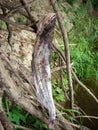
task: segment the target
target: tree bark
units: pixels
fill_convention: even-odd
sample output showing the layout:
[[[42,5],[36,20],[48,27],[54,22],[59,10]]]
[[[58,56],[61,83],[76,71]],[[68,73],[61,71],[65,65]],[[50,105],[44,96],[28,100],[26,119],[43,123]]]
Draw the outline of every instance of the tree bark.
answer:
[[[36,100],[38,103],[38,100],[35,95],[34,91],[36,91],[33,88],[33,84],[32,73],[22,65],[16,62],[16,65],[11,63],[10,62],[6,55],[3,52],[0,56],[0,85],[1,87],[9,97],[12,100],[17,104],[22,107],[22,108],[30,113],[30,114],[35,116],[44,122],[48,124],[48,120],[47,117],[48,117],[47,113],[43,113],[36,103]],[[57,130],[61,130],[61,128],[65,130],[74,130],[73,128],[65,118],[61,115],[59,116],[58,114],[57,119],[55,125],[55,129]],[[16,66],[17,66],[17,68],[13,67]],[[26,87],[26,84],[29,84],[27,85]],[[28,85],[30,86],[28,87],[27,87]]]

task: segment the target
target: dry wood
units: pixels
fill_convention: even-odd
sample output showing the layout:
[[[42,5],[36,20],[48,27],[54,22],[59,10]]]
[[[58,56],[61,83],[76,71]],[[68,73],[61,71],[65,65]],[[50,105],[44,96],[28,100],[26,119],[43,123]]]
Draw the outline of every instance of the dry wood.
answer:
[[[11,63],[10,62],[6,55],[2,53],[2,55],[0,55],[0,84],[1,86],[5,92],[9,97],[12,100],[17,104],[21,106],[24,110],[28,111],[31,115],[34,115],[40,119],[44,122],[48,124],[48,122],[47,117],[48,117],[46,113],[43,113],[36,103],[36,99],[37,100],[34,95],[35,95],[33,90],[31,88],[31,84],[33,87],[32,77],[31,72],[22,65],[19,65],[16,61],[16,65]],[[61,128],[65,130],[73,130],[73,129],[68,121],[64,119],[65,118],[61,115],[58,115],[57,118],[55,125],[55,130],[61,130]],[[19,67],[17,68],[15,68],[14,65],[17,66]],[[26,85],[28,82],[29,88]],[[62,123],[58,122],[61,121],[60,120],[64,122]],[[20,73],[21,71],[21,75]],[[34,98],[31,98],[32,97]]]
[[[6,24],[8,32],[8,43],[12,49],[11,43],[11,39],[12,33],[9,23],[6,22]],[[6,16],[6,9],[2,7],[1,7],[3,14],[3,16],[7,17]]]
[[[11,40],[12,32],[10,24],[11,25],[12,25],[20,27],[22,29],[24,29],[29,28],[25,25],[24,24],[22,25],[21,24],[11,21],[10,18],[12,16],[16,13],[18,12],[18,13],[22,14],[28,18],[31,22],[32,23],[32,27],[31,31],[32,31],[36,32],[37,30],[36,20],[34,19],[30,12],[30,8],[29,8],[28,4],[30,5],[31,2],[34,2],[32,1],[30,1],[30,0],[26,2],[25,0],[13,0],[15,1],[6,0],[2,1],[4,0],[0,0],[0,8],[2,9],[3,13],[4,14],[0,14],[0,19],[4,20],[6,23],[8,31],[8,42],[11,47]],[[26,29],[29,30],[31,29]],[[23,26],[24,25],[24,28]]]
[[[41,109],[40,110],[38,106],[39,104],[38,100],[35,95],[35,89],[33,88],[34,84],[32,78],[32,73],[27,70],[26,69],[23,65],[17,65],[21,67],[19,69],[15,69],[14,67],[7,58],[7,56],[5,55],[2,57],[0,54],[0,82],[1,86],[4,90],[6,93],[10,98],[12,100],[17,104],[21,106],[24,110],[28,111],[30,114],[34,115],[43,121],[48,124],[49,123],[47,117],[48,119],[48,115],[47,112],[43,113]],[[61,128],[65,130],[74,130],[73,126],[75,127],[75,125],[67,121],[59,111],[58,109],[57,111],[57,118],[55,128],[55,130],[61,130]],[[16,26],[20,25],[19,26],[20,28],[25,29],[26,27],[25,25],[23,28],[23,26],[13,22],[9,20],[9,17],[13,15],[14,15],[15,11],[16,13],[18,9],[23,8],[25,7],[27,10],[26,12],[28,12],[28,9],[27,9],[24,2],[24,4],[24,5],[21,4],[14,8],[8,12],[8,17],[5,18],[3,14],[2,20],[3,18],[7,23],[11,24],[11,23]],[[42,35],[44,30],[43,30],[39,32],[36,34]],[[65,54],[62,58],[62,55],[61,57],[65,62]],[[26,14],[27,15],[29,19],[31,17],[26,13]],[[28,88],[26,84],[28,84],[29,87]],[[39,26],[39,30],[40,28],[42,26]],[[46,29],[44,33],[45,35],[46,31]],[[78,129],[79,127],[76,126]],[[19,10],[20,12],[22,11],[20,10]],[[2,15],[2,14],[0,15],[1,17]],[[38,104],[36,103],[37,101],[38,103]],[[58,50],[60,53],[59,49]],[[48,20],[47,22],[49,22]]]
[[[51,77],[50,64],[49,60],[50,58],[50,52],[52,41],[54,29],[55,22],[56,16],[54,13],[51,13],[49,14],[43,18],[39,25],[39,27],[37,33],[36,43],[35,44],[34,51],[32,59],[32,65],[33,75],[33,79],[36,90],[37,95],[40,102],[48,111],[49,113],[49,127],[51,128],[53,127],[56,115],[54,103],[52,95]]]
[[[55,0],[50,0],[51,3],[55,12],[57,15],[57,17],[59,25],[62,35],[64,43],[65,53],[66,61],[67,73],[68,83],[70,91],[70,106],[73,110],[74,106],[74,96],[73,87],[72,80],[71,69],[70,54],[69,43],[67,33],[65,29],[64,25],[62,21],[63,21],[61,17],[61,14],[58,12],[60,12],[59,8],[57,4],[57,1]]]
[[[0,109],[0,120],[5,130],[14,130],[12,125],[11,124],[8,120],[7,116],[6,116],[5,112]]]
[[[2,104],[2,97],[4,92],[3,91],[1,87],[0,89],[0,123],[1,121],[0,126],[0,130],[14,130],[12,125],[9,121],[6,115],[6,114],[3,109]]]

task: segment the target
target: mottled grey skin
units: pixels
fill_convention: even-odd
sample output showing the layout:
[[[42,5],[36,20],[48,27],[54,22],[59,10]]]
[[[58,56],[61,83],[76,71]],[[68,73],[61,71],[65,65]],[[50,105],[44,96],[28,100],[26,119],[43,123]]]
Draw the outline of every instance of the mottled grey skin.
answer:
[[[48,110],[49,114],[49,127],[53,128],[51,127],[54,125],[54,121],[56,116],[55,107],[52,95],[51,77],[50,66],[50,50],[53,38],[54,27],[56,16],[54,13],[51,13],[47,15],[47,16],[43,18],[42,22],[39,24],[37,33],[37,37],[35,46],[33,56],[32,64],[33,72],[33,76],[34,84],[36,89],[36,93],[40,103]]]

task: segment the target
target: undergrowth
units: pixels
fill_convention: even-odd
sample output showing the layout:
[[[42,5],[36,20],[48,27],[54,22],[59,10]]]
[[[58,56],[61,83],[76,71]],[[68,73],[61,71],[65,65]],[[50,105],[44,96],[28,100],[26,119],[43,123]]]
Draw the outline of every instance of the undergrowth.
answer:
[[[31,115],[27,112],[25,111],[17,105],[16,105],[12,102],[4,97],[3,98],[3,106],[5,111],[7,115],[9,120],[16,126],[15,130],[20,130],[23,128],[21,127],[30,128],[33,130],[49,130],[47,125],[39,120],[37,117]]]
[[[98,77],[98,61],[97,63],[98,55],[98,28],[97,30],[98,24],[98,19],[94,18],[96,17],[89,16],[86,6],[82,6],[82,7],[78,9],[77,13],[75,16],[74,21],[74,25],[70,32],[68,33],[69,37],[71,53],[71,59],[73,63],[73,68],[78,76],[80,80],[85,80],[93,76]],[[4,104],[3,104],[8,117],[10,121],[19,126],[23,125],[34,130],[48,130],[48,129],[47,125],[43,123],[35,117],[30,115],[26,112],[21,109],[20,107],[15,105],[13,106],[12,102],[7,102],[8,106],[7,107],[5,99],[2,100],[4,100]],[[54,75],[52,79],[53,91],[53,95],[55,100],[59,102],[65,102],[65,97],[63,89],[67,91],[68,91],[67,80],[65,72],[63,70],[62,74],[63,78],[59,74],[55,72],[55,77]],[[74,121],[73,117],[72,116],[73,111],[69,109],[64,109],[60,111],[65,114],[65,118],[70,119],[68,120]],[[53,53],[52,55],[53,61],[52,67],[53,69],[56,65],[57,67],[59,66],[58,61],[59,63],[59,58],[57,54]],[[5,29],[5,23],[1,21],[2,26],[1,27]],[[61,44],[61,48],[63,48],[63,44],[61,41],[60,46]],[[82,114],[78,112],[80,111],[76,111],[76,113],[81,115]],[[19,21],[22,21],[24,19],[19,19]],[[21,130],[18,128],[14,129],[17,130]],[[77,122],[76,119],[75,122]],[[25,18],[24,21],[25,23]]]
[[[97,49],[98,41],[97,39],[98,35],[98,29],[97,31],[98,23],[98,19],[89,15],[85,6],[84,6],[79,9],[77,14],[75,18],[74,25],[73,29],[69,32],[69,36],[70,42],[72,44],[74,44],[74,46],[71,45],[71,54],[72,62],[73,60],[75,70],[78,76],[81,80],[85,80],[90,78],[91,77],[98,77],[98,61],[97,63],[98,55],[98,47]]]

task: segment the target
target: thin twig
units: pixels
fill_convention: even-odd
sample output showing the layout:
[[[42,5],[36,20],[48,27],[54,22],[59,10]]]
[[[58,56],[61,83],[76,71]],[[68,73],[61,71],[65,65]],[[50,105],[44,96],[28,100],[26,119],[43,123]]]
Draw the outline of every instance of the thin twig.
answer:
[[[34,30],[23,24],[16,22],[14,22],[10,20],[7,18],[5,18],[1,16],[0,19],[6,22],[7,23],[17,27],[18,28],[23,29],[29,31],[34,32]]]
[[[87,116],[86,112],[84,112],[84,110],[75,104],[75,108],[81,112],[83,114],[81,115]],[[93,121],[89,118],[87,119],[91,122]]]
[[[17,104],[21,106],[23,109],[27,111],[31,114],[37,117],[44,122],[48,124],[49,123],[46,117],[47,117],[45,113],[47,112],[41,113],[43,112],[39,110],[39,108],[34,105],[32,105],[31,101],[32,101],[29,97],[28,92],[29,91],[25,91],[25,87],[27,87],[22,83],[20,83],[20,79],[18,78],[21,78],[23,80],[20,76],[20,72],[19,74],[16,68],[15,70],[14,67],[13,64],[9,63],[12,65],[10,66],[7,61],[9,61],[4,59],[6,58],[8,57],[2,56],[0,55],[1,59],[0,57],[0,75],[1,85],[3,86],[6,93],[9,97],[11,99]],[[56,119],[56,126],[55,130],[61,130],[62,127],[65,130],[75,130],[68,124],[66,124],[66,121],[68,121],[64,119],[62,115],[60,115],[60,119],[59,120],[59,116],[57,121]],[[64,121],[62,122],[64,123],[60,123],[58,120]],[[30,74],[27,74],[28,78]],[[16,79],[17,82],[14,81],[14,79]],[[10,74],[12,75],[14,76],[10,76]],[[8,67],[8,68],[6,67],[7,65]],[[15,75],[15,78],[13,78],[14,77]],[[34,101],[36,100],[33,100],[33,102]],[[2,58],[4,57],[5,57],[5,58]],[[12,68],[11,66],[12,66],[13,66]],[[29,80],[31,80],[30,78]],[[26,92],[27,94],[25,94]],[[24,72],[24,69],[23,70]]]
[[[9,46],[10,44],[11,50],[12,48],[11,41],[12,33],[9,23],[6,22],[6,24],[8,32],[8,39],[7,37],[8,41]],[[4,16],[6,17],[7,13],[6,14],[6,9],[2,7],[2,11]]]
[[[5,112],[0,109],[0,120],[5,130],[14,130],[11,123],[9,122],[5,113]]]
[[[55,0],[50,0],[51,3],[55,12],[56,12],[59,25],[62,35],[64,43],[65,53],[66,60],[67,72],[68,83],[70,90],[70,105],[73,110],[74,106],[74,96],[73,87],[72,80],[71,71],[70,58],[70,54],[69,43],[67,33],[65,29],[64,24],[62,22],[63,20],[61,18],[61,14],[59,14],[60,10],[59,12],[59,8],[56,1],[57,0],[53,1]]]
[[[89,118],[98,120],[98,117],[94,116],[75,116],[75,118]]]
[[[25,14],[25,12],[21,10],[23,9],[21,8],[24,8],[24,5],[20,5],[22,4],[18,5],[18,6],[13,8],[13,9],[8,11],[6,17],[8,18],[12,16],[16,13],[19,12],[20,14],[21,11],[24,12],[24,13],[22,14],[27,16],[26,17],[30,18]],[[30,4],[34,1],[29,1],[25,4]],[[33,17],[33,16],[32,15],[32,17]]]
[[[21,3],[24,7],[29,17],[32,21],[34,24],[36,22],[34,18],[32,16],[30,12],[30,9],[27,4],[26,0],[20,0]]]
[[[6,23],[8,31],[8,40],[9,44],[10,44],[12,32],[11,33],[11,28],[9,24],[20,27],[22,29],[29,30],[32,31],[33,29],[33,33],[34,31],[36,34],[37,28],[37,24],[35,24],[39,21],[36,21],[32,15],[31,16],[30,10],[28,6],[29,3],[34,1],[27,2],[24,0],[20,0],[21,4],[19,2],[19,5],[12,9],[11,10],[9,6],[8,11],[9,12],[4,12],[5,9],[6,11],[5,6],[4,8],[2,4],[1,7],[2,9],[3,7],[3,13],[7,13],[3,15],[1,13],[0,15],[0,19],[4,20]],[[21,14],[27,18],[31,21],[31,25],[30,28],[32,25],[32,29],[29,29],[27,27],[27,26],[23,28],[21,24],[20,25],[15,22],[12,22],[9,18],[15,14],[16,12],[17,14],[17,12]],[[24,8],[24,10],[21,9]]]
[[[23,126],[12,124],[15,128],[18,128],[24,130],[32,130],[34,129],[27,128]]]
[[[64,65],[62,66],[56,67],[52,69],[51,68],[51,73],[53,73],[62,69],[66,69],[66,65]]]
[[[37,28],[36,21],[32,16],[30,12],[30,9],[27,4],[26,0],[20,0],[21,4],[25,7],[24,8],[26,11],[29,17],[29,18],[33,24],[32,28],[33,26],[34,29],[35,34],[37,32]]]
[[[2,101],[2,97],[4,94],[4,90],[2,90],[1,84],[0,86],[0,110],[4,111],[3,110]],[[1,119],[0,121],[0,130],[4,130],[3,124],[1,123]]]
[[[74,69],[71,69],[72,73],[72,74],[74,77],[76,81],[88,94],[98,103],[98,99],[96,97],[90,90],[91,89],[88,89],[86,85],[85,85],[79,80],[77,76],[73,70]],[[65,63],[66,63],[66,59],[63,53],[60,48],[55,45],[57,44],[53,44],[52,47],[56,52],[59,52],[57,53],[61,56]]]
[[[72,69],[72,73],[75,79],[79,85],[83,88],[92,96],[94,100],[98,103],[98,99],[96,97],[90,90],[91,89],[86,88],[88,87],[82,83],[78,78],[73,70]]]

